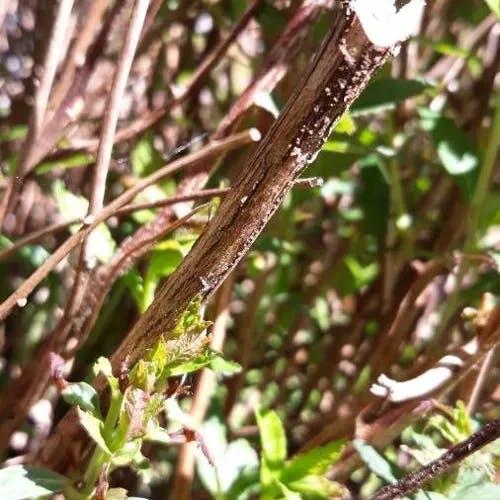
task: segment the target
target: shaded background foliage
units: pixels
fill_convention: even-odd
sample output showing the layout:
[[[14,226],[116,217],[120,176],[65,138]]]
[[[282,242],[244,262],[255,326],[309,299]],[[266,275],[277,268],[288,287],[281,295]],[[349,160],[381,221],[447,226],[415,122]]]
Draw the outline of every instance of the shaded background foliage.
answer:
[[[288,447],[285,458],[342,438],[351,445],[328,475],[346,485],[354,498],[369,497],[384,480],[389,482],[463,438],[484,421],[498,418],[498,323],[488,330],[492,340],[481,342],[488,320],[498,311],[500,232],[498,144],[500,33],[498,2],[444,0],[427,3],[419,35],[402,45],[399,54],[380,71],[335,130],[306,175],[324,179],[322,186],[294,188],[257,242],[206,308],[225,356],[240,363],[243,372],[206,386],[200,374],[189,377],[190,393],[181,400],[186,412],[198,400],[203,435],[224,468],[217,485],[202,456],[197,457],[198,473],[193,479],[188,451],[147,445],[151,468],[140,473],[116,471],[115,482],[150,497],[201,498],[230,491],[243,477],[242,466],[256,467],[260,448],[254,406],[275,409],[284,425]],[[236,131],[255,127],[265,134],[296,85],[334,18],[335,4],[328,1],[174,1],[151,1],[119,111],[118,131],[105,187],[105,203],[173,158]],[[0,148],[4,202],[10,181],[15,188],[3,221],[2,248],[45,226],[85,217],[95,183],[92,172],[111,83],[129,20],[131,2],[76,1],[58,55],[57,71],[40,135],[32,138],[32,109],[56,15],[55,2],[10,0],[0,6]],[[55,350],[72,362],[71,379],[85,379],[96,357],[111,354],[129,328],[152,301],[156,288],[176,269],[218,207],[218,198],[166,237],[161,231],[191,208],[184,202],[113,217],[94,232],[89,255],[88,285],[78,303],[75,281],[83,266],[75,250],[1,323],[2,445],[6,459],[35,453],[67,407],[60,403],[40,354]],[[253,145],[204,161],[146,188],[134,201],[148,203],[202,189],[231,186]],[[436,365],[448,351],[468,345],[476,349],[445,384],[426,394],[396,402],[379,400],[368,390],[382,373],[394,380],[407,381]],[[52,231],[0,258],[0,296],[5,300],[78,226],[74,224]],[[492,473],[499,456],[491,451],[485,476],[473,476],[468,468],[434,486],[434,491],[465,499],[460,491]],[[247,483],[258,492],[257,478]]]

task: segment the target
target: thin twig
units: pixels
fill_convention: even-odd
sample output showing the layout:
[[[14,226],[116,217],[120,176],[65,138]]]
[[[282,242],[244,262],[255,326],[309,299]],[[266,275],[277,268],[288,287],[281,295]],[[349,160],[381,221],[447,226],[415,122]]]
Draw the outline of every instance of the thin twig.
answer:
[[[494,360],[495,354],[495,348],[492,348],[486,355],[482,361],[480,369],[472,391],[467,404],[467,411],[471,416],[475,412],[480,399],[483,388],[490,374],[490,370],[492,366]]]
[[[77,343],[70,349],[65,349],[65,343],[71,331],[71,318],[66,317],[74,310],[74,304],[78,303],[80,297],[77,293],[70,296],[70,301],[65,309],[65,314],[44,341],[16,381],[15,385],[10,385],[2,394],[0,401],[0,451],[4,452],[8,445],[12,433],[20,427],[25,420],[28,412],[35,402],[39,400],[47,388],[50,381],[50,372],[47,368],[49,355],[53,352],[61,353],[66,360],[72,357],[86,339],[84,335],[77,337]],[[196,213],[204,207],[202,205],[197,207],[185,216],[173,222],[164,229],[162,234],[156,236],[160,238],[182,226]],[[121,263],[117,262],[107,275],[105,286],[106,291],[110,288],[121,268]],[[144,245],[149,249],[156,239],[142,245],[139,251],[144,252]],[[76,287],[75,292],[81,292],[83,287]],[[92,312],[97,316],[100,308]],[[129,255],[124,255],[121,259],[127,259]],[[129,250],[133,252],[138,248]]]
[[[74,0],[60,0],[48,45],[39,86],[36,91],[30,120],[29,131],[20,157],[16,167],[15,173],[11,176],[0,207],[0,229],[2,228],[8,211],[21,185],[23,179],[29,171],[31,152],[40,134],[47,107],[50,92],[61,56],[61,48],[65,46],[63,42],[66,35]]]
[[[45,117],[49,96],[54,80],[58,64],[61,58],[61,48],[65,46],[63,42],[65,37],[70,18],[74,0],[60,0],[54,24],[51,38],[48,48],[44,64],[43,72],[36,95],[33,111],[34,120],[32,124],[34,128],[34,141],[38,136]],[[17,174],[22,175],[25,173],[21,171]]]
[[[263,0],[255,0],[243,15],[241,19],[228,36],[217,45],[208,55],[198,67],[196,71],[182,93],[171,100],[162,108],[145,114],[127,126],[117,132],[115,140],[118,142],[129,140],[148,128],[154,125],[164,117],[173,108],[181,104],[190,97],[206,76],[210,72],[254,16],[263,4]],[[95,140],[90,140],[85,144],[86,148],[91,150],[96,147]]]
[[[87,220],[85,225],[75,234],[69,238],[52,253],[45,262],[10,295],[0,306],[0,321],[4,319],[17,303],[24,305],[27,297],[33,290],[64,257],[84,240],[92,230],[96,228],[100,223],[112,216],[121,207],[133,199],[139,192],[163,178],[200,161],[206,161],[208,157],[259,140],[261,136],[256,129],[249,129],[219,141],[215,141],[198,151],[188,155],[163,167],[140,181],[109,204],[95,216],[94,220]]]
[[[402,497],[414,491],[433,479],[443,474],[452,466],[458,463],[500,437],[500,418],[488,423],[481,429],[462,442],[456,445],[438,458],[416,471],[407,475],[396,483],[392,485],[388,485],[384,487],[376,493],[372,500],[389,500]]]
[[[182,202],[209,198],[219,196],[224,196],[228,192],[230,188],[216,188],[198,191],[187,195],[173,196],[151,202],[128,204],[117,210],[112,216],[119,217],[125,216],[137,211],[154,209],[172,205]],[[27,244],[31,244],[47,236],[61,231],[75,224],[80,224],[83,222],[82,218],[75,218],[70,220],[56,223],[31,233],[16,241],[10,246],[0,251],[0,262]]]
[[[115,217],[122,217],[141,210],[150,210],[164,207],[187,201],[192,201],[215,197],[223,197],[229,192],[230,188],[211,188],[193,192],[183,195],[176,195],[162,199],[150,202],[136,203],[126,205],[118,209],[113,215]],[[54,223],[46,227],[35,231],[17,240],[10,246],[0,251],[0,262],[26,245],[34,243],[49,235],[55,234],[75,224],[80,224],[83,222],[82,218],[74,218],[67,221]],[[312,177],[299,179],[294,183],[294,187],[299,188],[309,188],[321,186],[322,182],[321,178]]]

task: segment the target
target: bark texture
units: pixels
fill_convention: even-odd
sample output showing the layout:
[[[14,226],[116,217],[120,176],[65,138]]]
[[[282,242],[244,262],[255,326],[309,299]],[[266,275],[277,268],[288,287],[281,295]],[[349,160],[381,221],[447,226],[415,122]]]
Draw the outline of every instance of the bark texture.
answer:
[[[299,85],[278,118],[246,165],[228,196],[223,201],[217,213],[190,253],[161,289],[150,307],[132,329],[112,357],[112,365],[117,371],[127,357],[130,365],[142,357],[146,349],[153,345],[161,335],[166,334],[173,328],[181,314],[197,294],[207,297],[218,287],[249,249],[278,207],[295,180],[314,159],[337,121],[349,107],[385,60],[391,50],[377,48],[368,40],[357,17],[350,12],[344,11],[337,19]],[[85,432],[79,425],[75,412],[69,412],[58,425],[39,455],[37,462],[56,471],[68,473],[83,466],[91,447]],[[98,382],[98,390],[104,389]]]

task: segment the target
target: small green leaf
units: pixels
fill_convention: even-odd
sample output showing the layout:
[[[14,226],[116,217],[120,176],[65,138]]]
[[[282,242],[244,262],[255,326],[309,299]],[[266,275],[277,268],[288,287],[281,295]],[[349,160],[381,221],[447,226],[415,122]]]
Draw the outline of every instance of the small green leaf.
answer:
[[[111,461],[113,466],[118,467],[126,466],[132,463],[137,455],[140,451],[142,444],[142,439],[135,439],[125,443],[114,455]]]
[[[336,125],[334,129],[335,133],[342,134],[352,135],[356,130],[356,125],[352,118],[351,114],[349,112],[345,112],[340,119]]]
[[[283,494],[283,497],[287,500],[301,500],[302,498],[300,494],[290,490],[288,487],[279,481],[277,481],[277,486],[278,484],[279,488]]]
[[[358,198],[363,211],[363,225],[367,233],[373,235],[379,243],[383,241],[387,231],[390,209],[390,193],[389,180],[382,161],[374,155],[370,155],[369,157],[360,162],[361,172],[361,185]]]
[[[321,475],[325,473],[327,469],[339,459],[342,453],[345,443],[343,440],[338,440],[321,447],[315,448],[308,452],[297,456],[288,461],[281,474],[281,479],[287,484],[305,476],[316,475]]]
[[[77,407],[77,411],[79,420],[81,425],[85,429],[89,436],[96,444],[100,448],[106,453],[111,456],[112,454],[107,445],[102,434],[103,426],[103,422],[92,414],[84,411]]]
[[[68,479],[49,470],[41,468],[24,465],[15,465],[4,468],[0,470],[0,499],[17,500],[31,499],[54,494],[63,491],[68,483]]]
[[[210,369],[218,373],[221,373],[227,376],[230,375],[241,372],[242,368],[239,364],[233,361],[225,359],[222,354],[212,351],[216,355],[209,364]]]
[[[153,392],[157,378],[156,367],[154,363],[140,359],[132,369],[129,374],[129,378],[131,385],[139,389],[142,389],[145,393],[149,394]]]
[[[166,341],[162,335],[152,350],[148,352],[147,356],[147,360],[154,364],[156,373],[159,376],[163,371],[166,365],[168,357],[168,351]]]
[[[281,470],[285,462],[287,450],[286,437],[284,429],[280,419],[276,412],[272,410],[265,410],[261,409],[256,412],[256,418],[259,429],[262,451],[262,455],[271,469],[277,469]]]
[[[343,498],[346,492],[345,488],[338,483],[327,479],[326,477],[315,475],[309,475],[294,481],[288,482],[283,481],[289,489],[300,494],[302,498],[306,498],[311,500],[316,499]]]
[[[80,382],[76,383],[72,383],[61,391],[61,395],[68,404],[72,405],[76,405],[83,410],[91,413],[97,418],[101,417],[98,395],[94,388],[85,382]]]
[[[376,475],[389,483],[394,483],[398,480],[393,474],[391,466],[387,460],[375,450],[375,448],[361,439],[354,439],[353,444],[366,466]]]
[[[113,375],[112,371],[112,367],[110,362],[107,358],[103,357],[99,357],[93,367],[93,372],[96,377],[100,373],[105,376],[113,392],[119,391],[119,383],[117,378]]]
[[[397,79],[389,78],[381,78],[370,83],[353,105],[351,109],[351,115],[356,116],[368,113],[373,113],[388,109],[394,108],[396,104],[410,98],[422,94],[426,89],[433,88],[431,84],[416,80]]]
[[[179,243],[174,240],[168,240],[167,242],[163,242],[160,247],[156,247],[151,256],[144,280],[144,289],[143,302],[141,308],[144,311],[150,305],[153,300],[156,289],[161,279],[170,275],[179,265],[183,259],[183,255]]]
[[[166,377],[170,377],[177,376],[193,372],[210,365],[215,359],[220,356],[216,353],[208,350],[193,359],[187,361],[183,361],[167,367],[165,375]]]
[[[76,153],[69,156],[54,160],[47,160],[39,164],[35,169],[36,174],[41,175],[50,172],[55,169],[67,169],[89,165],[95,161],[95,159],[93,155],[85,153]]]
[[[152,133],[147,132],[140,138],[134,146],[131,152],[131,160],[132,170],[135,175],[139,177],[145,176],[151,173],[163,163],[160,155],[156,150],[153,143],[154,139]]]
[[[499,18],[500,18],[500,0],[485,0],[486,3],[489,7],[492,12]]]
[[[138,308],[141,312],[145,312],[142,309],[144,301],[143,299],[144,293],[144,287],[143,278],[139,272],[135,269],[133,269],[123,275],[122,280],[131,293],[135,301]]]
[[[486,483],[467,486],[461,488],[454,490],[452,495],[449,496],[449,500],[491,500],[500,498],[500,484]]]
[[[450,119],[427,109],[420,109],[421,121],[421,125],[423,129],[429,131],[436,147],[438,156],[444,168],[457,184],[466,200],[470,200],[474,190],[478,173],[479,159],[476,153],[470,145],[468,138],[463,130],[462,130]]]

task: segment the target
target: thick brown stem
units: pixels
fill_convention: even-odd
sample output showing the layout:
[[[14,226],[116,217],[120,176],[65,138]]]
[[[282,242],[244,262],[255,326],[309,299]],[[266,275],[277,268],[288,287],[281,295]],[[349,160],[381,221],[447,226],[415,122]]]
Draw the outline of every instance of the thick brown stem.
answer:
[[[234,187],[222,203],[220,209],[186,258],[160,291],[150,307],[127,336],[112,357],[113,367],[119,368],[127,357],[132,365],[162,336],[172,330],[184,310],[199,293],[204,297],[215,291],[248,250],[279,206],[283,198],[293,185],[294,181],[315,158],[336,122],[349,107],[388,56],[390,48],[377,48],[368,39],[357,17],[350,13],[338,18],[300,84],[273,126],[242,172]],[[39,462],[55,470],[64,471],[76,466],[81,467],[89,451],[88,437],[80,427],[75,412],[69,412],[60,423],[39,456]],[[98,390],[104,389],[98,382]]]

